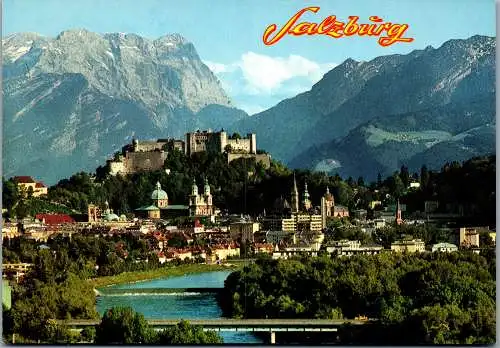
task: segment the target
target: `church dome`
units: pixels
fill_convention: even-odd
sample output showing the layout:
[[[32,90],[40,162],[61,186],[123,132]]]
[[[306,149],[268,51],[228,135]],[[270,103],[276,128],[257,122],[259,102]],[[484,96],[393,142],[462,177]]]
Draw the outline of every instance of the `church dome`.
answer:
[[[112,213],[110,213],[108,214],[104,217],[105,222],[106,221],[118,221],[119,219],[119,218],[116,214]]]
[[[159,182],[157,182],[156,187],[156,189],[152,192],[151,197],[151,199],[155,200],[159,200],[168,199],[168,195],[167,194],[164,190],[163,191]]]

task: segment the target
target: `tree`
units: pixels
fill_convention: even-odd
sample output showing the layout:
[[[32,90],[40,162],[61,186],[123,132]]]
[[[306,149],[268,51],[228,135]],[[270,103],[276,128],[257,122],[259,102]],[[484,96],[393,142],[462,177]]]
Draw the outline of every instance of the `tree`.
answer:
[[[400,173],[399,175],[405,188],[409,186],[409,180],[410,176],[409,172],[408,167],[404,166],[401,166]]]
[[[231,153],[232,151],[232,146],[229,144],[225,146],[224,151],[227,153]]]
[[[88,343],[94,342],[94,341],[96,337],[96,328],[92,326],[83,328],[80,333],[81,339],[84,342],[90,342]]]
[[[223,343],[223,339],[214,331],[208,331],[206,332],[200,327],[190,325],[188,321],[183,320],[174,327],[163,330],[159,333],[155,343],[162,345],[196,344],[219,344]]]
[[[361,175],[358,179],[357,184],[359,187],[363,187],[365,185],[364,180],[362,176]]]
[[[18,188],[16,183],[15,183],[12,179],[7,181],[3,180],[3,186],[2,203],[3,207],[9,210],[10,211],[17,203],[19,199],[19,193]]]
[[[96,338],[95,342],[100,345],[105,344],[151,344],[154,340],[154,331],[149,326],[146,320],[142,314],[134,312],[132,308],[128,307],[114,307],[107,310],[103,317],[101,322],[96,329]]]
[[[426,166],[424,164],[421,168],[420,177],[420,183],[422,187],[422,188],[426,188],[428,186],[429,182],[429,177],[430,179],[429,173]]]

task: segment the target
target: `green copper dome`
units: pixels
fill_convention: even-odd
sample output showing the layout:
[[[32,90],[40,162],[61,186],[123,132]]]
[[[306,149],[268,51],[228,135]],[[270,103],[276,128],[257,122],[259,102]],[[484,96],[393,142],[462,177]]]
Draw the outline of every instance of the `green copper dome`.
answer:
[[[108,214],[104,217],[105,222],[106,221],[118,221],[119,219],[119,218],[116,214],[112,213]]]
[[[156,187],[156,189],[152,192],[151,199],[155,200],[159,200],[168,199],[168,196],[166,192],[162,190],[161,186],[159,182],[157,182]]]

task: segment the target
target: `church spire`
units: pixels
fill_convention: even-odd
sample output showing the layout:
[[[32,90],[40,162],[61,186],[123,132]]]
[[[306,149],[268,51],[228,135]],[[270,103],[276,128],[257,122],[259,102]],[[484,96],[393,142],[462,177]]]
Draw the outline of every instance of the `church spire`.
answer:
[[[402,219],[402,215],[400,203],[398,198],[397,202],[396,209],[396,224],[398,225],[402,224],[403,220]]]
[[[209,185],[207,177],[205,177],[204,184],[204,194],[207,196],[211,195],[210,194],[210,185]]]
[[[308,190],[307,182],[305,182],[304,194],[303,199],[303,205],[305,210],[309,210],[311,208],[310,197]]]
[[[292,205],[292,212],[298,212],[299,210],[299,195],[297,187],[296,177],[295,176],[295,171],[294,174],[294,178],[292,195],[291,199]]]
[[[194,177],[193,179],[192,190],[192,194],[193,196],[197,196],[198,194],[198,188],[196,183],[196,179]]]

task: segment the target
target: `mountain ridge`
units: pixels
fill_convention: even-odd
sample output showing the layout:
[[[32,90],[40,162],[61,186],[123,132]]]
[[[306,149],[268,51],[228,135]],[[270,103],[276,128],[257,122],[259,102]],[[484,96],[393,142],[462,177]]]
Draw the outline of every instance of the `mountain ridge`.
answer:
[[[220,85],[220,81],[200,59],[193,44],[178,34],[164,35],[154,40],[147,39],[135,34],[114,33],[100,34],[81,29],[70,29],[62,32],[54,38],[46,37],[31,33],[12,34],[2,39],[5,53],[3,57],[4,95],[4,132],[6,140],[4,148],[4,171],[6,175],[33,175],[51,183],[74,172],[75,169],[93,170],[133,137],[149,138],[180,137],[188,130],[195,128],[219,128],[248,115],[244,111],[234,108],[230,99]],[[27,152],[28,156],[17,155]]]

